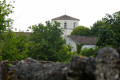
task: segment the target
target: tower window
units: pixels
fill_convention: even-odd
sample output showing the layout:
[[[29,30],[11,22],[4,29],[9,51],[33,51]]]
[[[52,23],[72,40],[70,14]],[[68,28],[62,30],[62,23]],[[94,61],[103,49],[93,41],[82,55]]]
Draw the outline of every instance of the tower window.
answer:
[[[67,23],[65,21],[64,26],[65,30],[67,27]]]
[[[76,23],[76,22],[74,22],[73,26],[75,29]]]

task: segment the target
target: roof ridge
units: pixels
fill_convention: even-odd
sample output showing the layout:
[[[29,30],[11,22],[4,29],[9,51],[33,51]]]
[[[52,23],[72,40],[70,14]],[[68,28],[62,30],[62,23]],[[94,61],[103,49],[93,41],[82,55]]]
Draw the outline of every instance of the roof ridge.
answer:
[[[78,20],[79,22],[79,19],[75,18],[65,14],[65,15],[60,16],[52,19],[53,20]]]

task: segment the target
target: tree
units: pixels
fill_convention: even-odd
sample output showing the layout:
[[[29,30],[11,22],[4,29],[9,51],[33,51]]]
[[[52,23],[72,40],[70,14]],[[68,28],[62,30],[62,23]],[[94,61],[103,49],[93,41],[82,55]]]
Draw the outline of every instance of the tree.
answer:
[[[101,47],[106,46],[119,47],[120,45],[119,41],[120,43],[120,11],[119,11],[117,12],[116,12],[111,15],[107,14],[102,20],[105,22],[104,26],[106,27],[102,29],[101,29],[100,33],[99,33],[97,45]]]
[[[99,21],[95,22],[91,28],[91,35],[94,36],[98,36],[100,31],[100,30],[104,28],[104,22],[101,20],[97,20]]]
[[[84,36],[90,36],[90,29],[86,27],[82,26],[79,26],[75,28],[71,33],[71,35],[75,35]]]
[[[6,1],[7,0],[2,0],[4,1],[0,1],[0,34],[2,30],[3,31],[7,28],[5,27],[9,27],[10,23],[11,25],[12,19],[10,18],[6,18],[10,15],[9,14],[13,13],[13,8],[14,8],[11,4],[7,4]]]
[[[26,34],[25,36],[25,34],[21,32],[20,34],[16,34],[10,30],[9,33],[9,34],[6,32],[2,33],[3,37],[2,35],[4,46],[2,48],[3,55],[2,56],[3,60],[10,60],[8,61],[19,60],[24,59],[28,57],[27,55],[28,47],[29,43],[28,45],[28,38]],[[7,38],[6,36],[7,34]]]
[[[65,45],[65,41],[62,37],[62,33],[63,34],[61,29],[59,27],[60,24],[56,22],[54,23],[56,24],[52,24],[48,21],[47,20],[46,25],[45,27],[43,24],[34,25],[30,28],[33,30],[33,33],[30,34],[30,45],[28,55],[35,59],[42,60],[58,61],[62,61],[61,58],[62,60],[65,56],[69,56],[70,55],[66,53],[68,53],[68,47],[67,49]],[[64,59],[64,60],[65,61],[67,58]],[[61,56],[63,57],[60,57]]]
[[[23,59],[27,57],[27,54],[26,54],[28,50],[27,45],[27,39],[26,35],[21,34],[17,35],[12,31],[11,30],[10,26],[11,26],[13,21],[11,20],[13,19],[9,18],[9,14],[12,14],[13,12],[13,10],[14,6],[13,8],[12,3],[7,4],[6,1],[7,0],[2,0],[4,1],[0,1],[0,38],[1,36],[0,41],[1,39],[0,44],[0,58],[2,58],[4,60],[18,60]]]
[[[13,13],[13,10],[11,9],[15,8],[10,4],[8,4],[7,5],[6,0],[2,0],[4,1],[0,1],[0,55],[2,55],[2,48],[4,43],[3,42],[3,37],[2,33],[5,32],[5,29],[6,30],[8,30],[8,31],[6,31],[7,33],[9,31],[8,28],[9,29],[10,24],[12,24],[12,19],[7,17],[9,16],[9,14]]]

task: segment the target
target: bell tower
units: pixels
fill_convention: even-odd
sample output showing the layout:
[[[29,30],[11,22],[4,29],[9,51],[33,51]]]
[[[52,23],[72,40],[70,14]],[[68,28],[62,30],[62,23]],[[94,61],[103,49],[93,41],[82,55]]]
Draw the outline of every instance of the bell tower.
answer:
[[[66,15],[63,15],[52,19],[52,22],[56,21],[60,23],[60,29],[61,27],[64,31],[63,32],[63,37],[65,37],[69,35],[70,35],[74,28],[78,26],[79,24],[79,22],[80,20],[76,18]]]

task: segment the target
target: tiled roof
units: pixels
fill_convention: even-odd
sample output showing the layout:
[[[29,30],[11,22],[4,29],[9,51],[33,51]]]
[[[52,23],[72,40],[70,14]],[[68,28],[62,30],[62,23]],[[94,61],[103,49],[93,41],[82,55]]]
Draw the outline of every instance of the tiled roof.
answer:
[[[97,38],[96,37],[92,37],[82,36],[66,36],[68,37],[74,41],[75,42],[79,44],[94,45],[95,45],[97,40]]]
[[[32,32],[13,32],[17,35],[22,34],[28,35]]]
[[[56,18],[51,19],[53,20],[78,20],[79,22],[79,19],[66,15],[63,15]]]

